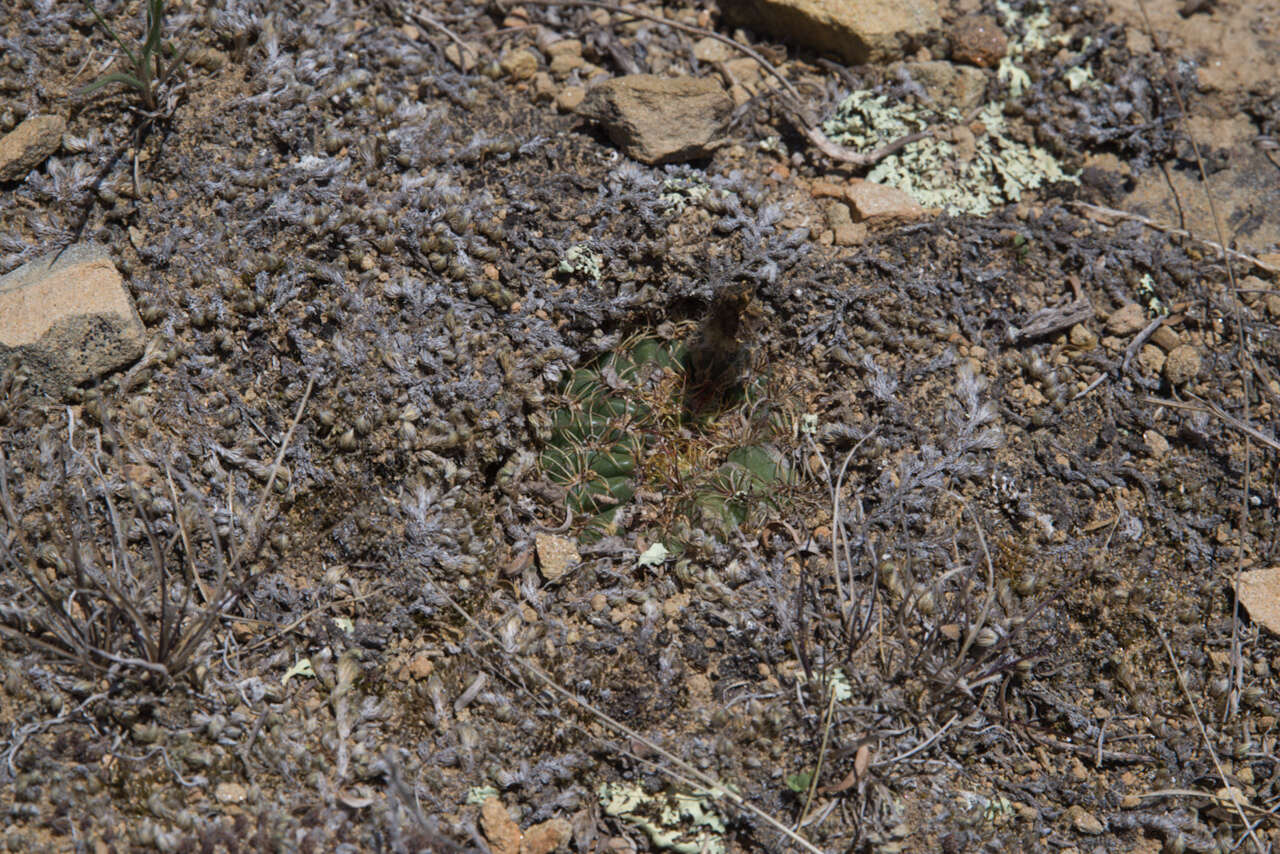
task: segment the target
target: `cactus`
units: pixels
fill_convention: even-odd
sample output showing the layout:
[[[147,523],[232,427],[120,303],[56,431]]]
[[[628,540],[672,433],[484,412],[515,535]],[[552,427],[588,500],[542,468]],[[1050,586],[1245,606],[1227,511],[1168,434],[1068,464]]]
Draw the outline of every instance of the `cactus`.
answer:
[[[639,489],[664,497],[660,515],[666,520],[664,534],[691,527],[725,536],[748,520],[755,508],[773,506],[779,487],[790,482],[792,475],[781,454],[764,443],[726,448],[722,437],[716,435],[714,416],[703,415],[692,421],[684,401],[687,381],[683,345],[652,338],[637,338],[588,366],[575,370],[562,385],[563,406],[551,413],[549,441],[540,458],[541,471],[551,480],[566,487],[566,506],[584,524],[579,536],[588,541],[613,533],[618,510],[629,503]],[[682,545],[678,536],[671,546],[677,553]]]

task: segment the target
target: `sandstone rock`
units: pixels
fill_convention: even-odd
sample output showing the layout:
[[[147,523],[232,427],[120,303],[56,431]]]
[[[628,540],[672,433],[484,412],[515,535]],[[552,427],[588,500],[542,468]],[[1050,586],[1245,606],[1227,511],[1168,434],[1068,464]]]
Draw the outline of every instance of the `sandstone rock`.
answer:
[[[473,42],[464,42],[461,47],[452,42],[444,47],[445,57],[462,72],[470,72],[475,68],[481,55],[481,45]]]
[[[243,785],[235,782],[223,782],[216,785],[214,793],[215,799],[219,802],[225,804],[238,804],[244,802],[247,797],[247,791]]]
[[[1167,353],[1175,349],[1183,343],[1177,332],[1168,326],[1162,325],[1155,330],[1150,337],[1150,341]]]
[[[729,24],[748,27],[763,35],[788,40],[813,49],[840,55],[847,63],[887,62],[904,57],[904,48],[919,40],[930,30],[942,26],[936,0],[773,0],[737,0],[722,7]]]
[[[549,62],[554,62],[555,59],[568,56],[581,59],[582,55],[582,42],[577,39],[562,39],[552,43],[546,47],[545,52]]]
[[[0,138],[0,183],[20,180],[60,147],[65,126],[65,120],[59,116],[42,115],[28,118],[7,134]]]
[[[525,832],[521,848],[521,854],[551,854],[566,847],[572,835],[572,826],[569,821],[563,818],[554,818],[531,827]]]
[[[572,112],[578,108],[586,97],[586,91],[584,87],[575,85],[564,86],[556,97],[555,101],[557,108],[563,112]]]
[[[65,388],[98,377],[138,359],[144,351],[145,331],[123,282],[104,248],[93,244],[76,244],[61,252],[41,257],[0,278],[0,355],[17,349],[30,373],[33,387],[45,393],[60,394]]]
[[[538,559],[543,576],[549,581],[557,581],[571,568],[579,562],[580,558],[576,543],[573,539],[548,533],[538,533],[535,538]]]
[[[1195,347],[1188,345],[1182,345],[1171,351],[1167,356],[1163,367],[1165,377],[1173,387],[1181,386],[1197,377],[1201,369],[1201,356]]]
[[[910,221],[920,219],[928,215],[927,211],[908,194],[902,190],[864,180],[854,180],[845,189],[845,197],[850,206],[853,220],[857,222],[880,223]]]
[[[1143,329],[1147,323],[1146,315],[1142,307],[1135,303],[1129,303],[1112,313],[1106,323],[1106,330],[1113,335],[1122,336],[1135,334]]]
[[[1265,569],[1249,571],[1241,574],[1236,593],[1240,603],[1248,613],[1251,620],[1262,625],[1273,634],[1280,635],[1280,566]]]
[[[696,42],[693,47],[693,54],[700,62],[723,62],[737,55],[729,46],[718,40],[708,37],[704,37]]]
[[[579,55],[566,54],[557,56],[551,59],[549,64],[549,68],[552,74],[559,76],[563,76],[567,75],[576,68],[582,67],[585,63],[584,59]]]
[[[496,797],[488,797],[481,807],[481,827],[493,854],[520,854],[522,835],[519,827],[511,817],[501,800]]]
[[[1153,429],[1149,429],[1143,433],[1144,442],[1151,456],[1156,459],[1163,458],[1170,450],[1170,444],[1162,435]]]
[[[538,58],[530,49],[522,48],[507,53],[500,61],[500,67],[513,81],[526,80],[532,78],[538,69]]]
[[[1104,827],[1099,819],[1077,804],[1070,807],[1067,811],[1067,815],[1072,825],[1078,832],[1088,835],[1098,835],[1104,832]]]
[[[996,67],[1006,54],[1008,40],[993,17],[982,15],[971,15],[959,19],[951,30],[951,56],[954,61],[981,67]]]
[[[686,161],[705,157],[721,143],[718,139],[731,114],[733,103],[718,83],[711,79],[687,77],[663,78],[650,75],[630,75],[612,79],[592,88],[578,109],[579,113],[602,123],[611,138],[629,156],[648,164]]]
[[[1138,354],[1138,361],[1145,374],[1152,376],[1158,376],[1164,368],[1166,357],[1164,351],[1153,345],[1143,345]]]

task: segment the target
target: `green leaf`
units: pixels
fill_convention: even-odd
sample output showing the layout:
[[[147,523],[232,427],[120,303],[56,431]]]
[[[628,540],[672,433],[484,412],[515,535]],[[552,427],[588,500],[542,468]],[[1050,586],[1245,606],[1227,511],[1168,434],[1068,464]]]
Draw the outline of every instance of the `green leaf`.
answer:
[[[788,788],[794,792],[799,793],[807,792],[812,780],[812,771],[802,771],[785,777],[784,781]]]
[[[88,94],[98,90],[112,83],[123,83],[139,91],[145,91],[146,87],[137,77],[123,72],[117,72],[106,76],[93,83],[86,86],[79,90],[79,94]]]

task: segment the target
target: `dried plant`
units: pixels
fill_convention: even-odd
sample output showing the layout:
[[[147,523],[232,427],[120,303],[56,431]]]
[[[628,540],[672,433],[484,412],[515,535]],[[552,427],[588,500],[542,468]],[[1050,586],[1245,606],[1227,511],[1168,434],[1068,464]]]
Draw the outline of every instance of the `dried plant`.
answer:
[[[12,573],[10,594],[0,609],[0,632],[34,648],[51,652],[91,672],[131,672],[166,683],[192,669],[218,621],[237,600],[242,550],[234,550],[218,529],[204,501],[189,485],[180,492],[166,466],[166,495],[153,496],[127,475],[118,439],[112,455],[103,450],[102,433],[90,433],[83,448],[76,448],[70,438],[50,449],[57,480],[47,485],[55,496],[56,519],[46,514],[47,526],[22,514],[11,489],[9,461],[0,449],[0,559]]]

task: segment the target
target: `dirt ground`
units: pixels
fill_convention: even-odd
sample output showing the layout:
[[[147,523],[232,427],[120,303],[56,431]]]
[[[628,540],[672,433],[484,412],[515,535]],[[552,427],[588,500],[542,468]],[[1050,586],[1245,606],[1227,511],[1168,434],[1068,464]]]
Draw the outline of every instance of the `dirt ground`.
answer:
[[[1280,333],[1280,5],[1274,2],[954,3],[910,58],[946,59],[961,14],[994,14],[1013,40],[1042,12],[1047,38],[1019,56],[1028,87],[1015,99],[988,67],[986,96],[1002,98],[1010,137],[1045,148],[1071,176],[980,216],[942,211],[840,240],[816,182],[843,183],[858,173],[813,149],[757,72],[695,58],[701,28],[762,50],[825,117],[853,90],[906,102],[922,96],[889,67],[849,67],[724,23],[714,5],[646,2],[637,8],[685,24],[679,30],[599,4],[219,0],[173,6],[164,27],[178,50],[150,108],[124,83],[85,92],[120,48],[87,8],[68,0],[13,0],[0,11],[0,131],[41,112],[68,118],[62,149],[23,180],[0,186],[0,274],[79,239],[108,246],[146,323],[148,350],[138,366],[53,397],[33,393],[14,359],[0,377],[1,565],[0,838],[10,851],[925,851],[1270,852],[1280,843],[1279,640],[1235,606],[1235,574],[1280,564]],[[709,76],[745,91],[722,145],[705,161],[652,167],[627,159],[597,125],[565,109],[566,89],[635,71]],[[106,1],[97,8],[128,46],[142,41],[143,3]],[[579,63],[549,63],[562,39],[580,40]],[[513,54],[527,48],[540,73],[524,79]]]

